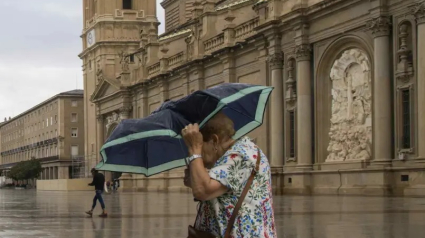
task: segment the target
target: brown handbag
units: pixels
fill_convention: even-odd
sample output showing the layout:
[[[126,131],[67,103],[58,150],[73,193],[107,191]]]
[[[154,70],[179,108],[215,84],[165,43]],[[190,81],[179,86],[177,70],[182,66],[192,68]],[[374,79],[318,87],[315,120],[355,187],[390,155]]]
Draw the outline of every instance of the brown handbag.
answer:
[[[248,191],[252,184],[255,176],[259,170],[260,163],[261,159],[261,154],[259,148],[258,150],[258,154],[255,168],[253,169],[244,189],[234,209],[231,217],[227,225],[227,227],[224,238],[230,238],[230,234],[237,216],[240,208],[248,192]],[[198,230],[193,226],[189,226],[188,229],[188,238],[219,238],[214,235],[208,232]],[[202,207],[203,206],[200,206],[198,212],[197,219],[198,219],[200,211]]]

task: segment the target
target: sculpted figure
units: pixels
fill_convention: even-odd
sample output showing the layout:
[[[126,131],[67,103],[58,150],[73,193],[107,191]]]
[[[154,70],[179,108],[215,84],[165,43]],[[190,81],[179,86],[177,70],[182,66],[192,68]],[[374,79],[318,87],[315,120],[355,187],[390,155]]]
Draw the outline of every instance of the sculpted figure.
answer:
[[[372,125],[371,124],[371,106],[370,67],[370,63],[366,54],[358,49],[352,49],[344,52],[340,58],[336,60],[331,70],[330,76],[332,83],[332,110],[332,114],[330,119],[331,125],[329,136],[328,154],[327,161],[362,160],[367,160],[371,158],[371,149],[370,151]]]

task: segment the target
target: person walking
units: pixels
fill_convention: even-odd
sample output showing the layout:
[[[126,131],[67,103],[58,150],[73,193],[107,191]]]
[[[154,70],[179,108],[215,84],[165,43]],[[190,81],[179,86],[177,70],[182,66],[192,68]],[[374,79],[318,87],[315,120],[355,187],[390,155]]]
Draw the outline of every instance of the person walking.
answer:
[[[94,168],[91,171],[93,178],[93,179],[92,183],[88,184],[90,186],[94,186],[95,188],[95,195],[93,199],[93,203],[92,208],[91,210],[86,212],[86,214],[92,216],[94,208],[96,207],[96,203],[98,199],[103,211],[102,212],[99,216],[102,217],[107,217],[107,213],[105,209],[105,205],[102,196],[102,194],[104,190],[105,179],[104,175],[100,173]]]

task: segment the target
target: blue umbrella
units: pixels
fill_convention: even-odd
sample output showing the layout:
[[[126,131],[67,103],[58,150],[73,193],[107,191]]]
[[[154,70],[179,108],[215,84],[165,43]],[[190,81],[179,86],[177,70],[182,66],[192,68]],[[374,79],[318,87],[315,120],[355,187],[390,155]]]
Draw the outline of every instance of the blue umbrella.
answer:
[[[226,83],[206,90],[198,91],[176,101],[168,101],[150,115],[142,119],[133,119],[123,120],[113,132],[101,149],[102,161],[95,167],[99,170],[142,174],[149,176],[179,167],[185,166],[185,159],[188,155],[188,151],[180,134],[181,130],[188,124],[198,123],[201,127],[216,114],[221,111],[227,115],[234,123],[236,133],[233,139],[238,139],[262,125],[267,102],[272,91],[271,87],[246,84],[232,84]]]

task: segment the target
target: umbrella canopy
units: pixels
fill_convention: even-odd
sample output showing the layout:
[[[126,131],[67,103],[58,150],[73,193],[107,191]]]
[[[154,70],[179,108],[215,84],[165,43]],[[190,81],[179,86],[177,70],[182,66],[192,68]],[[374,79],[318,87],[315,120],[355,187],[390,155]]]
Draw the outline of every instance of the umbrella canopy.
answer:
[[[133,119],[123,120],[113,132],[101,149],[102,161],[95,167],[100,170],[142,174],[149,176],[172,169],[184,166],[188,152],[183,140],[180,135],[181,130],[188,124],[198,123],[201,127],[216,114],[221,111],[227,115],[234,123],[236,133],[233,139],[238,139],[260,126],[263,122],[264,113],[272,88],[270,87],[245,84],[223,84],[206,90],[194,92],[194,93],[176,101],[168,101],[150,115],[142,119]]]

